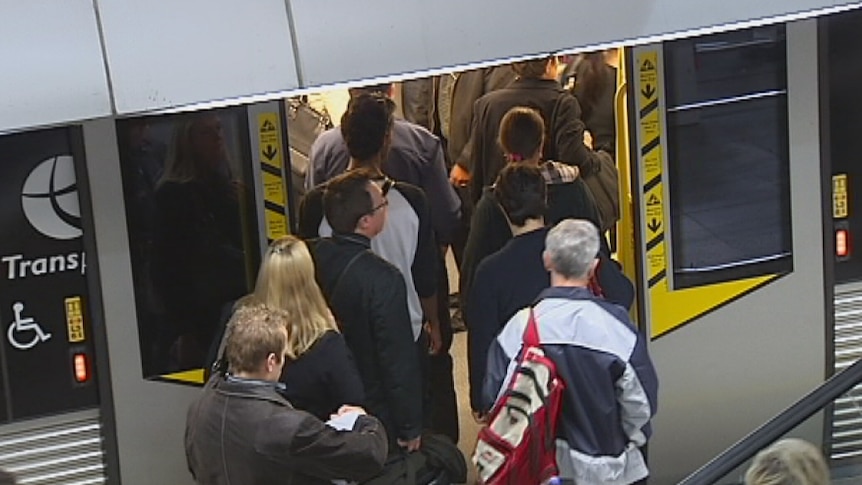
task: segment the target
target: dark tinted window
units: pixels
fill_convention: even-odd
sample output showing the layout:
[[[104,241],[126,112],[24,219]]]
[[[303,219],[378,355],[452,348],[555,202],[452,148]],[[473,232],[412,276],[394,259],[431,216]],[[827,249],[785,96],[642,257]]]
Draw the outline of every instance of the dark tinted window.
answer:
[[[786,89],[786,52],[784,25],[775,25],[674,41],[666,43],[664,49],[667,91],[667,106],[679,106],[713,100]]]
[[[787,103],[786,86],[786,51],[783,26],[771,26],[667,43],[665,49],[665,76],[668,81],[667,113],[672,233],[672,253],[675,287],[680,288],[790,270],[791,242]]]
[[[143,370],[145,377],[202,367],[232,303],[249,290],[250,278],[258,264],[256,225],[251,191],[252,183],[245,110],[236,109],[126,120],[117,123],[136,297]]]

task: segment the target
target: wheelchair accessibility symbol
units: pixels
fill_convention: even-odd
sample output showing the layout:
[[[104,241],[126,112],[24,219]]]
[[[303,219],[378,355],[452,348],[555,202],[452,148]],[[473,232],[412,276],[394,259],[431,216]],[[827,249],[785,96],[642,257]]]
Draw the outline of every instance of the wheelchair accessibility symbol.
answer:
[[[22,350],[28,350],[41,342],[45,342],[51,338],[51,334],[44,332],[40,325],[31,317],[21,317],[25,305],[21,302],[15,302],[12,306],[14,314],[14,321],[9,325],[7,336],[10,344],[17,349]]]

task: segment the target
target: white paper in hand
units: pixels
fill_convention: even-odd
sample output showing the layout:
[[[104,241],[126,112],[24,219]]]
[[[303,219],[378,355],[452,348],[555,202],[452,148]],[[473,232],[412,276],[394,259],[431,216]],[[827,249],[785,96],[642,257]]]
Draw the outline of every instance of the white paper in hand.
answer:
[[[331,419],[325,423],[327,425],[337,430],[352,430],[358,417],[361,415],[359,412],[351,411]]]

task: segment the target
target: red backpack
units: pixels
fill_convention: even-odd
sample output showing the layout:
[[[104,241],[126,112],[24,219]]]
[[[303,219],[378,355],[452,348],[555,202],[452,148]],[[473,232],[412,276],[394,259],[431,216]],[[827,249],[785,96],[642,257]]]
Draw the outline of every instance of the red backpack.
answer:
[[[539,484],[557,474],[555,440],[556,426],[561,407],[564,384],[557,374],[554,362],[545,355],[539,344],[539,337],[532,308],[523,337],[523,347],[515,370],[504,392],[498,399],[488,416],[488,423],[479,433],[473,461],[477,468],[480,482],[486,485],[516,484],[521,485]]]

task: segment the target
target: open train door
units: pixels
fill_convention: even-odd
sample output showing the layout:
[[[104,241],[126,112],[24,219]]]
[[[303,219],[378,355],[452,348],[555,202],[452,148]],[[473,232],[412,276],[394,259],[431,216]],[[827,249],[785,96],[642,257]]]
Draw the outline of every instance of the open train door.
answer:
[[[823,381],[826,372],[825,335],[831,303],[824,290],[824,238],[817,110],[816,21],[803,21],[707,35],[634,48],[628,54],[630,146],[638,255],[639,321],[651,340],[650,349],[660,377],[659,409],[648,452],[655,483],[671,483],[682,478]],[[810,422],[810,439],[821,440],[822,424]]]

